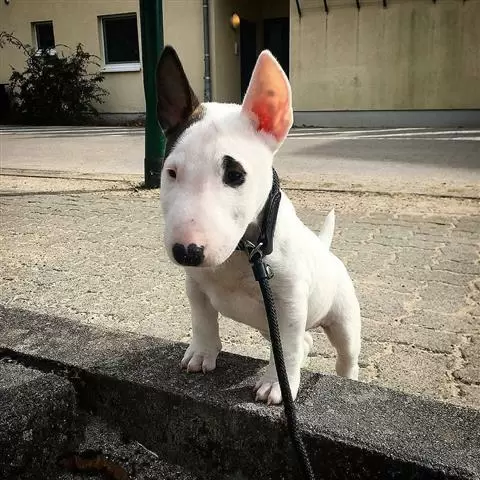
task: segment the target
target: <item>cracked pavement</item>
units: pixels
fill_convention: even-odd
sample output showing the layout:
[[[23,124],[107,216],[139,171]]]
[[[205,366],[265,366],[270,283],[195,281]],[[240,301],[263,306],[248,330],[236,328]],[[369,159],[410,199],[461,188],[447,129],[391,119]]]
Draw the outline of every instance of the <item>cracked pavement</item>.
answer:
[[[304,223],[317,230],[329,208],[336,207],[337,223],[332,249],[345,263],[356,285],[363,316],[363,342],[360,377],[362,381],[480,409],[480,213],[479,200],[422,196],[303,191],[286,190]],[[128,183],[44,178],[29,179],[4,175],[2,179],[1,216],[1,279],[0,302],[5,305],[63,317],[107,329],[161,337],[177,341],[188,341],[190,334],[189,309],[184,291],[182,270],[170,264],[163,249],[162,236],[163,222],[159,208],[158,191],[134,190]],[[258,333],[248,327],[221,318],[221,336],[225,350],[262,358],[268,358],[268,345]],[[334,351],[321,331],[314,333],[314,348],[304,368],[333,374]]]

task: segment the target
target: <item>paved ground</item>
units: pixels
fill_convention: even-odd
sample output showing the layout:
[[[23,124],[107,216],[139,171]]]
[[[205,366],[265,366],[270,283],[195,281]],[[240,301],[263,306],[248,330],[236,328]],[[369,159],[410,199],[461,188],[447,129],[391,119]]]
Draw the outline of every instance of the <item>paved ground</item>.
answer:
[[[364,320],[361,380],[480,408],[480,202],[480,130],[435,131],[423,129],[398,129],[367,131],[312,130],[295,131],[282,149],[277,162],[282,182],[303,220],[314,229],[319,228],[328,209],[336,207],[338,225],[332,249],[344,260],[358,289]],[[132,188],[142,172],[143,132],[133,129],[0,129],[1,178],[1,277],[0,303],[55,315],[112,329],[188,341],[190,330],[188,308],[183,287],[183,273],[168,262],[162,246],[162,221],[157,193]],[[226,350],[265,358],[269,348],[258,333],[222,318],[221,332]],[[320,331],[306,368],[333,373],[334,352]],[[343,190],[351,192],[320,192],[317,188]],[[391,192],[413,192],[423,195],[395,195]],[[439,198],[450,195],[473,198]],[[66,170],[61,174],[48,170]]]
[[[284,182],[300,187],[385,191],[420,192],[478,196],[480,181],[480,129],[436,130],[422,128],[354,130],[350,129],[304,129],[292,131],[277,156],[276,166]],[[95,174],[115,173],[125,176],[143,173],[144,129],[102,127],[84,128],[58,127],[0,127],[0,150],[3,169],[21,168],[57,170]]]
[[[364,194],[288,191],[301,217],[314,229],[319,228],[328,209],[336,207],[338,225],[332,248],[346,263],[358,289],[364,320],[361,380],[480,408],[480,291],[479,238],[480,226],[479,203],[475,200]],[[2,254],[0,302],[6,306],[25,308],[111,329],[163,337],[174,340],[189,341],[190,325],[182,272],[168,262],[161,242],[163,223],[159,208],[158,191],[106,190],[110,188],[126,188],[123,183],[54,179],[30,179],[2,176],[2,187],[6,194],[1,199],[2,217],[1,244]],[[265,358],[269,349],[259,334],[243,326],[222,318],[221,333],[226,350]],[[306,368],[333,373],[334,353],[322,332],[315,333],[315,347]]]

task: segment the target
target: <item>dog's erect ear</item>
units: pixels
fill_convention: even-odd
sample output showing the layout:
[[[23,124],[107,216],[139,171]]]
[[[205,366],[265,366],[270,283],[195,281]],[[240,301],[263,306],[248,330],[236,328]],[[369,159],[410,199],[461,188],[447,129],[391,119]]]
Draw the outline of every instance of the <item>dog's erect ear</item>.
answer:
[[[277,144],[280,144],[286,136],[293,122],[293,116],[291,96],[291,91],[288,79],[277,61],[268,50],[264,50],[259,56],[252,75],[242,106],[242,111],[249,115],[255,123],[258,131],[262,131],[273,136]]]
[[[166,46],[163,51],[159,60],[156,71],[157,111],[157,119],[162,129],[167,133],[173,130],[186,120],[197,107],[199,104],[198,100],[190,86],[182,65],[176,52],[171,46]]]

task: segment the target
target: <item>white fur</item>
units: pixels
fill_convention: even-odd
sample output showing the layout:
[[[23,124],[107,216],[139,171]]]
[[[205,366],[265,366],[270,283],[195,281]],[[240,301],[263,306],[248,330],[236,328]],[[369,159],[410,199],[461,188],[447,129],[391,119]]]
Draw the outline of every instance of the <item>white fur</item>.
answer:
[[[185,267],[187,278],[187,291],[192,313],[192,340],[181,363],[182,367],[193,372],[214,370],[221,345],[218,326],[218,313],[257,329],[268,338],[268,329],[262,297],[245,253],[234,250],[247,228],[260,214],[272,185],[272,157],[280,143],[270,135],[259,131],[239,105],[206,103],[206,116],[184,132],[166,161],[163,171],[161,195],[165,221],[165,244],[170,256],[174,243],[204,245],[205,259],[200,267]],[[271,285],[275,299],[285,359],[292,395],[296,398],[300,382],[300,367],[312,344],[312,337],[306,330],[322,326],[337,351],[336,371],[341,376],[358,379],[358,359],[360,348],[360,310],[351,280],[342,262],[329,250],[334,228],[334,211],[327,216],[322,231],[318,237],[300,221],[289,198],[282,192],[274,240],[274,251],[266,258],[274,273]],[[272,357],[266,373],[255,386],[257,399],[271,403],[278,403],[282,400]],[[247,174],[245,183],[239,188],[228,187],[222,183],[222,159],[227,154],[241,163]],[[166,171],[176,170],[176,179],[170,178]]]

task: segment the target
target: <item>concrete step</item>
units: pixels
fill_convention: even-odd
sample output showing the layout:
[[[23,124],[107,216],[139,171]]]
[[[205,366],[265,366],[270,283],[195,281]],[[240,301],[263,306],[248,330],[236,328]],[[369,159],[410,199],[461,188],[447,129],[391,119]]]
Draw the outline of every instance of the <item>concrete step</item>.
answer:
[[[139,443],[167,464],[165,468],[177,465],[201,478],[216,479],[301,479],[299,469],[288,437],[281,407],[270,407],[254,402],[252,390],[255,380],[265,366],[265,362],[230,354],[220,354],[216,371],[210,375],[194,375],[179,371],[179,364],[185,345],[150,337],[124,334],[99,329],[58,318],[16,309],[0,308],[0,353],[39,370],[56,373],[69,379],[76,389],[81,409],[94,413],[130,439]],[[382,480],[387,479],[478,480],[480,476],[480,411],[457,407],[342,378],[304,372],[297,405],[300,426],[317,479]]]
[[[198,477],[182,468],[167,462],[135,440],[126,438],[119,430],[110,426],[100,418],[82,412],[78,409],[75,391],[70,382],[56,375],[25,367],[8,358],[3,358],[0,362],[0,476],[1,480],[84,480],[86,472],[69,468],[58,460],[66,457],[71,458],[74,453],[89,451],[96,452],[126,475],[117,480],[165,480],[169,479],[188,480],[197,480]],[[100,475],[104,472],[100,469],[96,472]]]
[[[78,452],[90,451],[97,452],[102,456],[126,474],[125,479],[146,480],[195,480],[199,478],[178,465],[174,465],[161,459],[156,453],[151,451],[134,439],[127,439],[119,430],[112,427],[98,417],[89,416],[86,427],[84,440],[78,448]],[[80,472],[74,473],[59,469],[56,480],[85,480],[85,473]]]
[[[11,362],[4,358],[0,363],[0,479],[5,480],[36,480],[40,478],[55,478],[57,456],[66,450],[76,448],[81,437],[82,424],[78,409],[75,390],[70,382],[54,374],[46,374]]]

